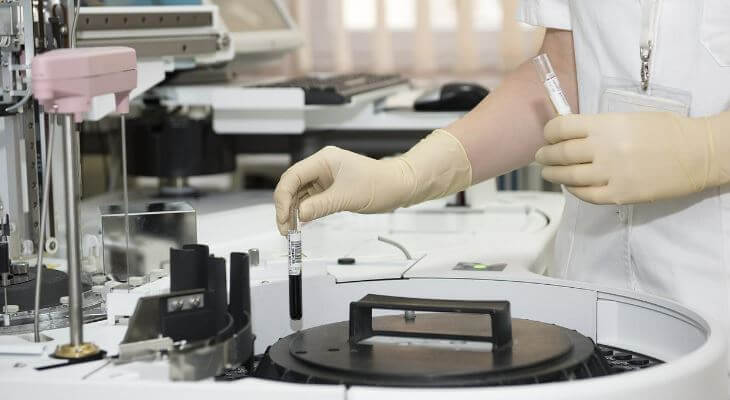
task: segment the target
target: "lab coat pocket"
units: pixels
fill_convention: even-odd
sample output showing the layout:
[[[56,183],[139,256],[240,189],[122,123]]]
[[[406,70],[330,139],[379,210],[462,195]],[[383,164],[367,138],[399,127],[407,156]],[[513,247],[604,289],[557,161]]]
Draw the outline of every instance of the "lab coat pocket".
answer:
[[[730,67],[730,1],[726,0],[705,0],[700,35],[700,39],[702,43],[719,65],[726,67]]]

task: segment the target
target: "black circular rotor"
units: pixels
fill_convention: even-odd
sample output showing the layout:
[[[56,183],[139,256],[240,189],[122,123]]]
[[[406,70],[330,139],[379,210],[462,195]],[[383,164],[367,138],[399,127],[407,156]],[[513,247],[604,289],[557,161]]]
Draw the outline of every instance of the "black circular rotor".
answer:
[[[555,325],[523,319],[507,319],[511,324],[511,341],[498,347],[496,339],[483,334],[498,331],[498,326],[492,326],[493,315],[480,314],[457,307],[455,312],[419,312],[415,318],[401,315],[370,317],[368,330],[373,335],[363,337],[357,334],[357,322],[353,323],[353,309],[351,305],[351,320],[319,326],[296,333],[281,339],[268,349],[256,372],[256,376],[290,382],[382,386],[417,387],[460,387],[522,384],[570,380],[611,374],[611,369],[592,340],[576,331]],[[417,299],[407,299],[412,306]],[[374,307],[396,309],[398,307]]]

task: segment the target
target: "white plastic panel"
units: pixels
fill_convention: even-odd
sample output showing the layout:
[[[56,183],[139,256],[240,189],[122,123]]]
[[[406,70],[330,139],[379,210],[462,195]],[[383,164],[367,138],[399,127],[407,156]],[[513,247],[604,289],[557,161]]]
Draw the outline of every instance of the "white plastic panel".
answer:
[[[560,218],[563,198],[559,193],[496,193],[490,200],[478,205],[475,213],[454,211],[443,207],[447,200],[440,200],[386,214],[365,215],[349,213],[339,213],[302,225],[302,239],[305,262],[320,261],[333,266],[340,257],[349,257],[369,262],[377,260],[389,265],[406,262],[404,254],[394,246],[378,241],[378,236],[384,236],[401,244],[416,258],[425,253],[425,258],[408,271],[407,277],[454,277],[449,268],[462,260],[489,263],[508,263],[508,269],[539,272],[544,265],[538,261],[551,243]],[[286,262],[286,242],[276,230],[273,204],[262,204],[225,211],[210,213],[198,213],[198,226],[199,240],[203,243],[210,243],[212,252],[224,256],[233,251],[243,251],[255,247],[260,250],[262,265]],[[377,279],[391,279],[397,276],[391,270],[380,269],[387,272]],[[378,278],[368,271],[366,280]],[[470,277],[474,276],[461,274],[457,277]]]
[[[154,90],[164,99],[165,104],[171,106],[179,105],[188,106],[210,106],[213,110],[213,128],[217,134],[243,134],[247,133],[262,134],[299,134],[305,131],[304,104],[304,92],[298,88],[258,88],[246,87],[233,85],[185,85],[160,87]]]
[[[178,382],[173,384],[166,382],[133,380],[134,374],[125,374],[112,379],[89,379],[82,384],[76,379],[52,379],[44,380],[42,385],[36,384],[42,379],[40,374],[32,374],[25,380],[12,379],[12,384],[4,385],[3,392],[4,398],[13,399],[34,398],[95,399],[163,399],[186,400],[214,399],[219,400],[261,399],[274,400],[286,400],[295,398],[299,400],[346,400],[345,387],[336,385],[310,385],[284,384],[252,378],[232,382],[218,383],[210,381],[198,382]]]
[[[600,343],[627,349],[639,349],[646,354],[665,361],[671,361],[700,347],[706,340],[706,335],[696,323],[680,316],[676,313],[662,307],[630,300],[619,296],[609,296],[603,295],[596,303],[597,317],[597,338]]]
[[[298,88],[247,88],[230,86],[217,88],[212,92],[211,103],[214,111],[213,122],[213,128],[216,133],[223,134],[242,134],[249,133],[260,134],[264,133],[273,134],[298,134],[304,132],[305,128],[304,117],[304,92]]]
[[[376,257],[372,257],[364,258],[363,257],[356,259],[356,264],[348,265],[342,265],[335,263],[327,263],[327,273],[335,278],[336,282],[339,283],[362,281],[385,279],[399,279],[418,260],[402,260],[390,258]]]
[[[404,209],[394,213],[391,222],[391,230],[396,233],[406,233],[410,232],[429,233],[494,232],[527,232],[539,230],[547,225],[548,221],[545,215],[537,212],[527,205],[521,204],[513,205],[492,205],[484,207],[465,209],[441,207],[437,209]]]

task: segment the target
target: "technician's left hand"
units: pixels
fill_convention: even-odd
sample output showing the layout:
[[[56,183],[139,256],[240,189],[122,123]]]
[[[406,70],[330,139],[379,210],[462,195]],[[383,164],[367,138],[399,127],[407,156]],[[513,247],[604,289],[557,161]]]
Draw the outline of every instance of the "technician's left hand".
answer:
[[[544,129],[545,140],[549,143],[536,153],[536,161],[545,165],[541,175],[548,181],[566,185],[567,189],[577,197],[594,204],[623,204],[647,202],[685,195],[728,182],[728,157],[720,157],[730,149],[730,121],[727,115],[720,114],[710,118],[688,118],[666,112],[640,112],[636,113],[611,113],[592,115],[570,115],[557,117],[549,122]]]

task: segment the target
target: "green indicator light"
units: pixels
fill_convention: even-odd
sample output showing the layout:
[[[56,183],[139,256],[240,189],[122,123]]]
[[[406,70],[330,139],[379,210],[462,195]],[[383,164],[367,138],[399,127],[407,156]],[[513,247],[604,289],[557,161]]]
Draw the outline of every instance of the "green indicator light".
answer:
[[[473,267],[475,269],[486,269],[487,267],[486,265],[482,264],[474,264]]]

